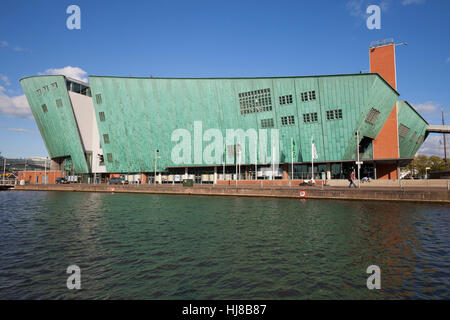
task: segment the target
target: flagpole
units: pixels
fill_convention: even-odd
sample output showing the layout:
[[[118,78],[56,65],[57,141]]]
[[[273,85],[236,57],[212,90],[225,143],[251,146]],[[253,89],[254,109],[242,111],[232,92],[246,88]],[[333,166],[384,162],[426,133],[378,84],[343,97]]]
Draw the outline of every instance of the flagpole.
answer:
[[[293,145],[293,137],[291,137],[291,180],[293,180],[293,158],[294,154]]]
[[[256,142],[255,145],[255,180],[257,180],[257,162],[258,158],[257,151],[258,142]]]
[[[312,177],[311,181],[313,184],[314,180],[314,155],[313,136],[311,136],[311,150],[312,154],[311,152],[312,162]]]

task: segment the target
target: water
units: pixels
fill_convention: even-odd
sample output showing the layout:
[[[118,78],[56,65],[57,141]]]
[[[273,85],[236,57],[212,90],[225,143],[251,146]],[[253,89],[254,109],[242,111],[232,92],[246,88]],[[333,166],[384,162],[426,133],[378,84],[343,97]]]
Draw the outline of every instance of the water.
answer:
[[[0,299],[284,299],[399,299],[412,298],[449,299],[449,236],[450,214],[449,206],[406,203],[218,197],[51,192],[28,192],[6,191],[0,193]],[[81,268],[81,291],[68,290],[66,268],[74,263]],[[373,263],[381,268],[381,290],[368,290],[366,268]]]

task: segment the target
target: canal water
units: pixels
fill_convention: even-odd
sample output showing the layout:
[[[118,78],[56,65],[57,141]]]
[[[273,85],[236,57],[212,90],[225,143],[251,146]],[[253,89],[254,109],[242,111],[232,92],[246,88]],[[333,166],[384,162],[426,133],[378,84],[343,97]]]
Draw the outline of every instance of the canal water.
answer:
[[[217,197],[54,192],[0,191],[0,299],[323,299],[401,299],[416,298],[449,299],[450,257],[449,235],[450,217],[449,206],[411,203]],[[375,264],[381,268],[381,290],[368,290],[366,268]],[[67,290],[68,265],[78,265],[81,270],[81,290]]]

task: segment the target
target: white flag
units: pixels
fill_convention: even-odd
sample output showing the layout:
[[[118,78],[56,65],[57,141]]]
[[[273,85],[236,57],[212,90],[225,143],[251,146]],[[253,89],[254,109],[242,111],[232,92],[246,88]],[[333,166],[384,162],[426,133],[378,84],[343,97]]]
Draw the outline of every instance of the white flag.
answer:
[[[316,148],[314,143],[312,143],[312,158],[314,159],[318,159],[318,156]]]

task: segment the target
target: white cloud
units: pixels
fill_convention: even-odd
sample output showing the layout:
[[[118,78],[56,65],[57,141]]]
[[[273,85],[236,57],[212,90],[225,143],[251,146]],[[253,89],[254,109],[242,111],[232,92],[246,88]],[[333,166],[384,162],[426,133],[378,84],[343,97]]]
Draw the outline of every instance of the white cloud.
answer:
[[[7,95],[0,91],[0,113],[20,117],[31,119],[32,118],[32,114],[25,95],[15,96],[11,97]]]
[[[403,0],[402,5],[407,6],[407,5],[416,4],[421,4],[425,2],[425,0]]]
[[[450,62],[450,58],[449,56],[446,60],[446,62]]]
[[[8,46],[8,42],[4,41],[0,41],[0,47],[7,47]]]
[[[25,95],[10,96],[6,94],[6,89],[2,86],[0,86],[0,113],[29,119],[33,119],[31,110],[26,99]],[[80,80],[86,82],[88,81],[87,72],[80,68],[69,66],[65,66],[67,67],[59,68],[48,69],[43,73],[38,74],[57,75],[64,75],[68,77]],[[0,80],[4,82],[8,86],[11,84],[7,76],[0,74]]]
[[[43,73],[40,74],[57,75],[64,75],[71,78],[79,80],[84,82],[88,82],[87,73],[87,72],[82,69],[78,67],[66,66],[67,67],[60,68],[48,69]]]
[[[430,135],[425,141],[419,150],[417,154],[423,154],[429,156],[434,155],[442,157],[444,156],[444,152],[443,137],[442,135]],[[447,155],[450,155],[449,150],[449,140],[447,137]]]
[[[40,133],[36,131],[23,128],[7,128],[8,131],[19,132],[28,133],[37,134]]]
[[[346,7],[350,14],[351,15],[355,17],[359,17],[364,18],[366,15],[365,11],[365,7],[363,7],[364,1],[365,0],[351,0],[347,2]]]
[[[9,86],[11,84],[7,76],[2,74],[0,74],[0,80],[1,80],[6,84],[4,85]]]
[[[429,101],[430,102],[426,102],[419,104],[413,104],[414,109],[420,113],[428,114],[433,113],[441,108],[441,106],[433,102]]]

